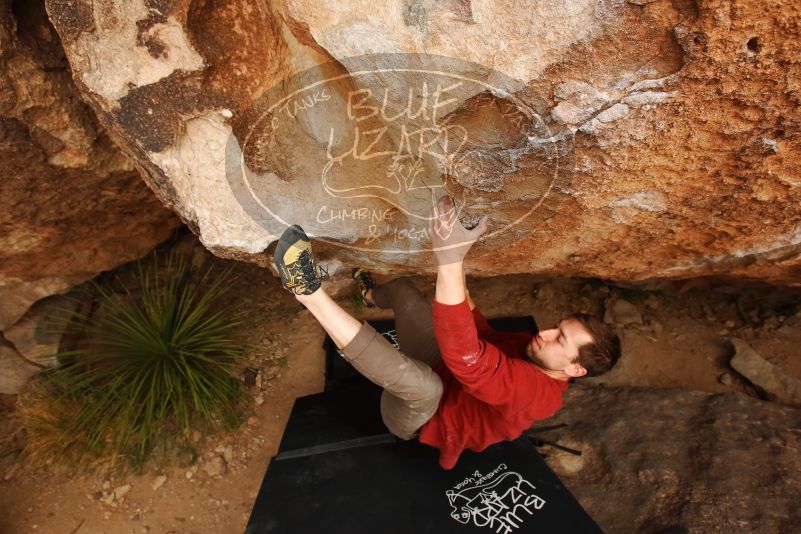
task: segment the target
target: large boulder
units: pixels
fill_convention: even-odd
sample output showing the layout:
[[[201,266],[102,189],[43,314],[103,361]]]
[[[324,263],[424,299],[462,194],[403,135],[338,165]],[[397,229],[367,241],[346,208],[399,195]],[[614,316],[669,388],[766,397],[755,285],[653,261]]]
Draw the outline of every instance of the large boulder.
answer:
[[[176,211],[214,254],[268,265],[270,256],[262,253],[288,223],[301,223],[318,240],[321,256],[395,272],[429,269],[427,218],[432,198],[446,190],[458,200],[466,224],[489,214],[492,228],[471,257],[469,268],[484,275],[523,272],[569,276],[588,276],[630,281],[724,274],[790,284],[800,283],[801,114],[799,4],[772,1],[662,2],[581,1],[548,3],[399,0],[376,5],[358,0],[325,4],[307,0],[262,1],[134,0],[125,3],[47,0],[48,13],[61,38],[79,91],[123,150],[136,162],[163,203]]]
[[[42,1],[18,2],[2,0],[0,4],[0,187],[0,331],[21,318],[35,301],[56,293],[61,293],[101,272],[142,256],[168,237],[180,221],[157,200],[140,177],[133,162],[117,148],[98,123],[93,110],[85,104],[75,88],[59,37],[49,22]]]

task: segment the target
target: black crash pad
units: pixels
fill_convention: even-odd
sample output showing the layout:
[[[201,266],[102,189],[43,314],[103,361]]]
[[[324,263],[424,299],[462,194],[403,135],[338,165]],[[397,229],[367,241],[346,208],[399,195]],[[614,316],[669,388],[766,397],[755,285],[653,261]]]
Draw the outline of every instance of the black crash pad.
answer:
[[[595,524],[526,439],[497,444],[480,453],[464,452],[455,468],[445,472],[437,463],[438,451],[414,440],[403,442],[391,436],[380,421],[378,402],[380,389],[367,382],[298,399],[293,408],[277,457],[272,460],[257,498],[246,530],[247,534],[278,533],[284,534],[321,532],[402,534],[417,533],[567,533],[601,532]]]

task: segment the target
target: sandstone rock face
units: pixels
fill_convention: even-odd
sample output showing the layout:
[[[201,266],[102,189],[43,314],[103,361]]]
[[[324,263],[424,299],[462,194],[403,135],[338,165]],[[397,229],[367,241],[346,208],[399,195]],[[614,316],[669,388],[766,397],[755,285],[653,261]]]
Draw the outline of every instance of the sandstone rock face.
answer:
[[[801,520],[795,497],[801,490],[801,482],[797,474],[801,465],[801,410],[777,405],[736,394],[719,395],[678,390],[653,390],[622,388],[597,388],[572,385],[565,396],[565,408],[542,426],[567,422],[569,427],[544,433],[542,437],[582,451],[582,457],[578,457],[553,449],[548,451],[547,461],[606,533],[666,532],[682,528],[692,532],[792,532]]]
[[[114,139],[139,166],[163,203],[176,211],[214,254],[268,264],[264,251],[288,224],[300,223],[315,237],[323,258],[395,272],[429,270],[427,219],[432,199],[446,191],[455,196],[467,225],[488,214],[493,226],[471,255],[469,268],[481,275],[528,272],[565,276],[591,276],[630,281],[724,274],[790,284],[801,283],[801,123],[800,6],[784,2],[584,1],[556,3],[402,0],[376,4],[359,0],[331,3],[302,0],[235,0],[223,3],[194,0],[134,0],[126,3],[46,0],[48,14],[62,40],[76,85]]]
[[[180,221],[157,201],[144,184],[130,159],[121,153],[98,124],[93,111],[84,103],[75,88],[58,36],[48,21],[43,3],[2,0],[0,6],[0,199],[0,331],[17,321],[35,301],[67,289],[101,272],[141,256],[168,237]]]

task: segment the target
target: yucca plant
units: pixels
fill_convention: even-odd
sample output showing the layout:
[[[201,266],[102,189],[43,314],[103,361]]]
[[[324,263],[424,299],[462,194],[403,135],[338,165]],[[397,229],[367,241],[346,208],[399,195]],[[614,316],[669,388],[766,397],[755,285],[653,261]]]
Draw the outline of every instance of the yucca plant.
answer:
[[[131,289],[119,278],[113,282],[123,290],[115,293],[110,283],[93,283],[96,302],[94,312],[74,314],[65,331],[78,345],[57,355],[64,365],[46,374],[42,384],[53,400],[50,406],[73,406],[74,412],[58,419],[62,443],[79,445],[80,451],[61,451],[67,458],[88,455],[126,460],[127,465],[140,469],[157,445],[183,447],[193,431],[210,431],[235,428],[239,422],[240,382],[231,374],[235,364],[246,349],[238,334],[244,315],[222,299],[234,278],[230,268],[216,274],[211,266],[203,274],[194,272],[184,256],[172,253],[162,262],[155,253],[150,261],[136,262]],[[28,442],[36,449],[37,439],[34,420]],[[59,441],[43,435],[38,437],[38,444]]]

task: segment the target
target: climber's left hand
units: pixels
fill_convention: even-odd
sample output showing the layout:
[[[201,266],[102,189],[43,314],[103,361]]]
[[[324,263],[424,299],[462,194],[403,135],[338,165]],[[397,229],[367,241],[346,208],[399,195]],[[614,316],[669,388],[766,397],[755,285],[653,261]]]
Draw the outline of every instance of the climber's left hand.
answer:
[[[429,229],[432,242],[432,249],[438,265],[445,265],[462,262],[472,246],[488,228],[488,217],[483,217],[475,228],[469,230],[463,227],[458,219],[456,207],[451,197],[446,195],[439,199],[432,209]]]

